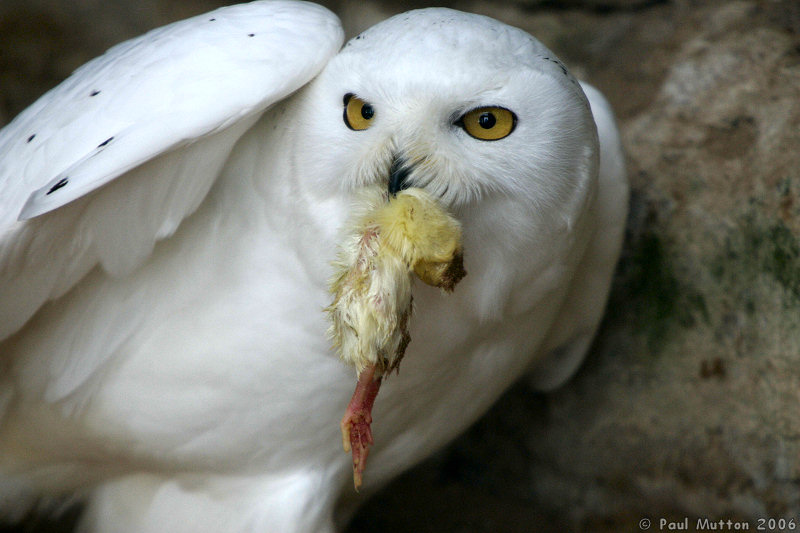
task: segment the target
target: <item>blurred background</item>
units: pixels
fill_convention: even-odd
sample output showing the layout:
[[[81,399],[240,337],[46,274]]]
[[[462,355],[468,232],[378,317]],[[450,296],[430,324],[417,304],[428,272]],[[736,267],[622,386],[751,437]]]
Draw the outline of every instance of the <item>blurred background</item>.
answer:
[[[580,373],[561,390],[544,395],[518,383],[489,413],[458,440],[375,495],[361,508],[347,532],[502,532],[638,531],[641,518],[677,520],[703,518],[748,521],[754,531],[761,518],[800,518],[800,84],[800,3],[796,0],[553,0],[412,2],[331,0],[323,3],[342,16],[349,37],[394,13],[435,4],[488,15],[526,30],[552,49],[575,74],[599,87],[611,101],[620,122],[632,187],[629,226],[605,321]],[[73,70],[113,44],[163,24],[233,2],[199,0],[0,0],[0,125],[5,123]],[[76,507],[59,520],[33,516],[23,525],[0,527],[0,532],[69,532],[80,510]]]

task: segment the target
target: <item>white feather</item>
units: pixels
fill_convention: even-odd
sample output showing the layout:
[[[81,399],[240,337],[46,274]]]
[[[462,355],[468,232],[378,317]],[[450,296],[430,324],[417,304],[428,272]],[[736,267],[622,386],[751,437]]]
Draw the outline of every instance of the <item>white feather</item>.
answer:
[[[25,111],[0,132],[0,339],[19,328],[44,301],[64,293],[99,261],[110,274],[124,276],[150,255],[155,242],[172,234],[182,219],[197,208],[216,178],[235,142],[270,104],[279,101],[311,79],[341,45],[342,31],[334,15],[315,4],[266,1],[225,8],[167,26],[116,46],[83,67]],[[125,173],[130,175],[94,195],[40,220],[15,222],[44,214],[92,192]]]

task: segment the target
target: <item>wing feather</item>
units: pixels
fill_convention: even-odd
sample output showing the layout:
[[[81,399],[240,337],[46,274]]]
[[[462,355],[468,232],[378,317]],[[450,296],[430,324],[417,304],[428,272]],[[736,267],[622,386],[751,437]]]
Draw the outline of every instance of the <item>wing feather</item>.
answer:
[[[88,63],[22,113],[0,132],[0,339],[14,332],[46,301],[64,293],[98,263],[112,275],[124,275],[140,265],[150,254],[156,242],[171,235],[185,217],[197,209],[215,180],[234,144],[268,107],[289,95],[314,77],[341,45],[344,36],[338,19],[326,9],[311,3],[268,0],[228,7],[160,28],[133,40],[122,43]]]

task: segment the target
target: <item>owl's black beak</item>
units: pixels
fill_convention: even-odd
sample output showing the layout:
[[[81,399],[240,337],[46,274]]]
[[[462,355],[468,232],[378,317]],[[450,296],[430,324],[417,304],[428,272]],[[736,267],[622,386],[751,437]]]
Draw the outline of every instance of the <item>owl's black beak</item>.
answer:
[[[402,157],[395,157],[395,158],[390,168],[390,174],[388,186],[388,191],[391,196],[395,196],[400,191],[406,189],[409,185],[405,182],[412,169]]]

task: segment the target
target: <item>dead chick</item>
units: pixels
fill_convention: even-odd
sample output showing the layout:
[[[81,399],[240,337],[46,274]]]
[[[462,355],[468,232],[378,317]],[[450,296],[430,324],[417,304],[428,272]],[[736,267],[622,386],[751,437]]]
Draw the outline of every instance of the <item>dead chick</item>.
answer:
[[[422,189],[412,188],[400,191],[395,195],[387,194],[384,189],[374,188],[365,191],[359,203],[364,208],[354,216],[348,226],[347,236],[335,265],[336,273],[330,288],[335,300],[327,309],[331,323],[329,334],[342,359],[356,368],[358,383],[341,423],[344,450],[353,454],[354,486],[360,487],[370,446],[373,442],[371,430],[371,411],[383,378],[398,367],[410,340],[408,323],[412,310],[412,273],[428,284],[450,292],[464,276],[460,223]]]

